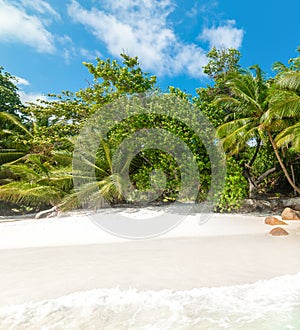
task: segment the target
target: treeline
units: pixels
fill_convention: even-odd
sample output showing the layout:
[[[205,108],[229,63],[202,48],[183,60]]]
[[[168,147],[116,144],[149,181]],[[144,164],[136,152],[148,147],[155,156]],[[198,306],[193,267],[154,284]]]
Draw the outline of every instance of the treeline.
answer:
[[[221,211],[238,210],[245,197],[298,195],[300,191],[300,56],[291,59],[286,63],[274,63],[274,77],[268,79],[257,64],[247,69],[240,67],[240,53],[233,49],[213,49],[207,54],[209,61],[203,71],[212,79],[212,85],[197,89],[194,97],[174,87],[170,87],[167,93],[162,93],[156,83],[156,77],[142,71],[137,58],[121,54],[122,62],[98,59],[96,64],[84,63],[93,77],[93,83],[75,93],[64,92],[60,95],[52,95],[51,101],[42,101],[24,105],[20,100],[15,78],[0,67],[0,213],[4,214],[6,210],[19,212],[36,211],[53,206],[63,209],[73,209],[79,207],[78,193],[74,188],[74,175],[82,178],[83,174],[74,172],[72,165],[74,148],[79,133],[93,115],[116,100],[142,95],[158,95],[165,99],[169,96],[175,96],[194,106],[196,119],[198,112],[206,116],[216,129],[216,142],[220,142],[226,154],[226,183],[217,197],[216,210]],[[93,201],[93,205],[102,206],[103,198],[111,203],[128,203],[135,200],[135,195],[125,198],[122,168],[117,169],[112,166],[113,155],[122,141],[143,128],[161,128],[179,137],[190,149],[199,170],[199,189],[197,200],[202,201],[206,199],[210,187],[212,170],[208,153],[199,137],[186,125],[166,115],[152,116],[141,114],[124,120],[104,136],[99,137],[99,147],[93,161],[89,163],[95,174],[96,182],[81,190],[79,200]],[[181,183],[180,166],[168,152],[153,148],[138,153],[130,162],[128,175],[136,193],[150,189],[153,183],[153,171],[161,170],[165,176],[156,175],[156,180],[162,180],[165,188],[155,200],[161,202],[174,202],[180,195]]]

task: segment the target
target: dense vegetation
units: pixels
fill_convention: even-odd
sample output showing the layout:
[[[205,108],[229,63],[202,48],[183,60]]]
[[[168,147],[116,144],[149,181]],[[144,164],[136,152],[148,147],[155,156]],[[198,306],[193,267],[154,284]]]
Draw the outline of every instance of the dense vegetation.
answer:
[[[245,197],[296,195],[300,192],[300,56],[290,59],[286,65],[278,62],[273,65],[274,77],[268,79],[257,64],[245,70],[239,63],[241,54],[235,49],[214,49],[208,53],[209,62],[203,71],[213,80],[211,86],[197,89],[195,98],[171,86],[167,93],[162,93],[156,85],[156,78],[142,71],[137,60],[122,53],[123,60],[121,64],[116,61],[98,59],[96,64],[84,63],[93,77],[93,83],[75,93],[64,92],[60,95],[52,95],[52,100],[24,105],[20,100],[15,78],[0,68],[0,213],[36,211],[53,206],[68,209],[79,207],[78,197],[74,189],[72,165],[74,147],[79,133],[92,115],[113,101],[138,95],[159,95],[166,98],[171,95],[190,103],[198,111],[205,115],[215,127],[218,138],[226,153],[226,184],[218,195],[217,210],[222,211],[237,210]],[[131,202],[125,195],[121,173],[122,169],[116,170],[112,165],[112,158],[120,142],[135,132],[144,128],[161,128],[179,137],[191,151],[200,172],[198,202],[206,199],[211,182],[211,166],[207,151],[202,142],[188,126],[166,114],[149,116],[142,114],[127,118],[110,130],[107,135],[99,138],[99,145],[92,167],[96,177],[96,189],[89,187],[80,194],[86,194],[86,201],[93,200],[101,208],[103,197],[111,203]],[[162,171],[164,176],[155,175],[156,180],[163,182],[164,188],[155,200],[162,202],[171,202],[177,199],[181,185],[180,166],[167,152],[153,148],[137,153],[128,166],[130,179],[137,192],[150,189],[153,171]]]

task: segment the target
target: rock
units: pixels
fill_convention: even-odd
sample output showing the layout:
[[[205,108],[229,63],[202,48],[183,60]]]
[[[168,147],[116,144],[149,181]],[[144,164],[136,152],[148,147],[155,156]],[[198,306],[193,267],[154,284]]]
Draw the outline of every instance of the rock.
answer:
[[[285,236],[290,234],[284,229],[280,227],[276,227],[272,229],[269,233],[270,235],[275,236]]]
[[[240,210],[242,212],[247,212],[245,213],[252,212],[271,212],[272,210],[270,201],[266,200],[258,199],[245,199],[242,206]]]
[[[300,197],[294,197],[296,198],[291,198],[285,199],[282,201],[283,207],[289,207],[293,209],[293,210],[300,211]]]
[[[271,204],[271,211],[274,212],[281,212],[282,209],[284,209],[283,203],[282,199],[275,197],[271,198],[270,197],[269,201]]]
[[[243,213],[260,212],[272,213],[276,213],[280,212],[286,207],[288,207],[296,211],[300,211],[300,197],[290,198],[270,197],[265,199],[261,198],[252,198],[244,199],[243,203],[239,211]]]
[[[270,226],[279,225],[287,225],[287,223],[278,219],[277,218],[272,216],[269,216],[265,218],[265,224],[272,225]]]
[[[300,220],[300,214],[296,211],[288,207],[284,209],[281,215],[282,219],[285,220]]]

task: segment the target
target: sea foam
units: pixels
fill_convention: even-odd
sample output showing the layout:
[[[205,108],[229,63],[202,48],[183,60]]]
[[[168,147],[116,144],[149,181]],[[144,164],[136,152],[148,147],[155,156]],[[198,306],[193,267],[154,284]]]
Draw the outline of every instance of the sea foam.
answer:
[[[186,291],[163,290],[159,291],[139,291],[135,289],[122,290],[118,288],[105,288],[88,291],[77,292],[60,298],[4,307],[0,308],[0,329],[122,329],[238,329],[262,329],[266,330],[300,329],[300,273],[293,275],[287,275],[250,284],[233,286],[210,288],[197,288]]]

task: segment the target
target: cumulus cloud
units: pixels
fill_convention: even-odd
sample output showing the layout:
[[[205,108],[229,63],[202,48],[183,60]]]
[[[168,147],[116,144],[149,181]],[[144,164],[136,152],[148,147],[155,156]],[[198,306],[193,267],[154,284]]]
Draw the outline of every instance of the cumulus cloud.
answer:
[[[120,52],[125,52],[132,56],[137,55],[145,69],[160,74],[176,75],[178,74],[187,73],[191,76],[196,77],[203,76],[202,67],[207,61],[204,50],[195,44],[189,43],[185,43],[178,38],[173,29],[168,25],[167,17],[173,10],[172,4],[171,0],[128,0],[102,1],[103,11],[97,8],[87,9],[83,8],[77,1],[73,0],[68,6],[68,14],[72,17],[75,22],[80,23],[90,30],[97,39],[104,43],[108,51],[114,56],[119,56]]]
[[[15,43],[16,42],[25,44],[34,48],[39,52],[44,53],[53,53],[55,50],[53,35],[47,30],[42,20],[36,16],[29,15],[24,7],[14,2],[9,3],[4,0],[0,0],[0,41]],[[33,1],[33,4],[39,4],[42,6],[43,1]]]
[[[209,28],[205,28],[202,33],[199,37],[200,39],[209,43],[210,47],[223,48],[233,48],[237,49],[241,47],[244,34],[243,29],[239,29],[235,27],[236,23],[234,20],[229,20],[223,25],[216,27]]]

